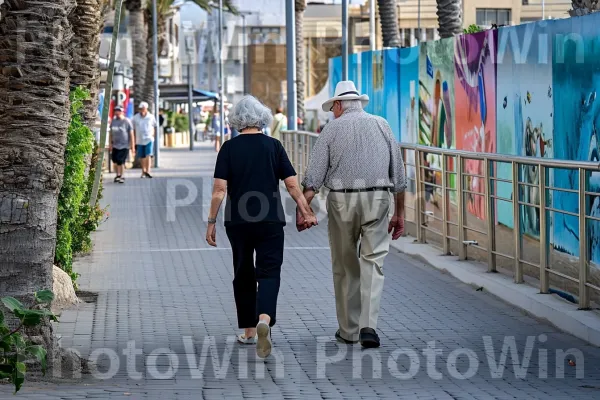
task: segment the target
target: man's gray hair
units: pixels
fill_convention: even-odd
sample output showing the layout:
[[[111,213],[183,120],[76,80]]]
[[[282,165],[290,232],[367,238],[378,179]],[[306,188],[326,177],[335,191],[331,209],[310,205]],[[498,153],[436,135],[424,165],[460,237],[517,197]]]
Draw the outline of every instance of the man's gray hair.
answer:
[[[341,102],[341,106],[343,111],[347,110],[356,109],[362,109],[362,102],[359,100],[344,100],[342,101]]]
[[[229,116],[229,121],[232,128],[238,131],[247,128],[255,128],[262,129],[270,125],[273,120],[272,112],[266,106],[253,96],[247,95],[240,100],[234,107]]]

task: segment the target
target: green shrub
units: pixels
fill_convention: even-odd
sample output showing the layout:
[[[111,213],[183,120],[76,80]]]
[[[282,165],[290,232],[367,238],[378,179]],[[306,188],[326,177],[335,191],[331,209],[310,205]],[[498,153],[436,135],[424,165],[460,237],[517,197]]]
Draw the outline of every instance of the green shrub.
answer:
[[[189,130],[189,119],[187,114],[176,114],[175,116],[174,127],[176,132],[185,132]]]
[[[85,191],[79,210],[79,215],[76,223],[72,223],[72,250],[73,254],[88,253],[92,250],[91,233],[97,229],[105,216],[108,216],[106,209],[102,209],[99,204],[102,198],[103,186],[103,181],[100,180],[98,191],[97,202],[93,207],[89,203],[94,182],[96,166],[98,158],[98,145],[94,140],[94,147],[90,164],[91,166],[88,174]]]
[[[59,195],[58,204],[57,238],[55,260],[55,264],[68,273],[75,283],[77,276],[72,270],[73,254],[73,233],[77,231],[77,226],[81,224],[79,220],[81,205],[88,185],[85,179],[86,156],[91,154],[95,139],[91,131],[83,122],[79,112],[83,106],[83,102],[89,97],[89,93],[81,88],[77,88],[70,94],[71,106],[71,122],[68,130],[67,143],[65,151],[65,164],[63,184]]]
[[[483,30],[482,28],[475,24],[472,24],[467,28],[462,31],[466,34],[470,34],[473,33],[482,32]]]
[[[35,293],[35,305],[31,307],[26,307],[14,297],[5,297],[1,299],[3,304],[14,317],[18,320],[16,328],[11,330],[6,323],[4,313],[0,310],[0,348],[2,352],[0,356],[0,379],[8,379],[15,387],[15,394],[19,391],[25,379],[26,367],[25,363],[35,359],[41,364],[43,374],[45,375],[47,350],[43,346],[35,345],[24,338],[20,332],[25,327],[31,327],[39,325],[47,318],[54,321],[58,321],[57,317],[49,310],[54,294],[48,290],[44,290]]]

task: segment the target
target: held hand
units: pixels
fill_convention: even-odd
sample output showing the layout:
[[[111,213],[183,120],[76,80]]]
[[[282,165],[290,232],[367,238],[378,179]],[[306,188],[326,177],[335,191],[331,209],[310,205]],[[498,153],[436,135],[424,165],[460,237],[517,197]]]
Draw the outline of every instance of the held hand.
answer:
[[[113,150],[113,146],[111,143],[109,146],[109,152],[112,152]]]
[[[404,234],[404,217],[402,216],[394,215],[390,221],[388,229],[388,233],[392,233],[392,240],[396,240],[401,236]]]
[[[216,225],[214,224],[208,224],[206,236],[206,240],[209,245],[215,247],[217,247],[216,240]]]
[[[296,216],[296,227],[299,233],[300,232],[304,230],[307,229],[306,225],[306,221],[299,209],[297,209]]]

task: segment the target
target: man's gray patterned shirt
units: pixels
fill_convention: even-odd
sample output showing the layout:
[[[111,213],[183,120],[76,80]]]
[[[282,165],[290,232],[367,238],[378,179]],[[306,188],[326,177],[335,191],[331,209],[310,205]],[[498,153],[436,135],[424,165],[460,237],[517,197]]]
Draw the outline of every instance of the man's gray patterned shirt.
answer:
[[[406,176],[400,148],[387,121],[381,117],[370,114],[361,109],[348,109],[340,117],[328,123],[321,132],[314,146],[302,185],[317,191],[323,186],[333,190],[346,189],[362,189],[376,187],[389,187],[392,192],[403,192],[406,187]]]

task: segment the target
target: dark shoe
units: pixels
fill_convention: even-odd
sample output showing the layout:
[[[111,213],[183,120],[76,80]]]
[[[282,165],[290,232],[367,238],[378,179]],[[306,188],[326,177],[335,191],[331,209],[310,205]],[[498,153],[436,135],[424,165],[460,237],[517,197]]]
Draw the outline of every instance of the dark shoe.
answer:
[[[120,176],[116,176],[114,179],[114,183],[118,183],[121,178]]]
[[[370,328],[362,328],[360,331],[360,341],[361,345],[365,348],[376,348],[380,346],[380,341],[379,337],[374,329]]]
[[[347,340],[342,337],[340,333],[340,330],[338,329],[335,335],[336,340],[341,343],[348,344],[355,344],[359,342],[357,341],[353,341]]]
[[[145,173],[145,177],[148,178],[153,178],[149,173]]]

